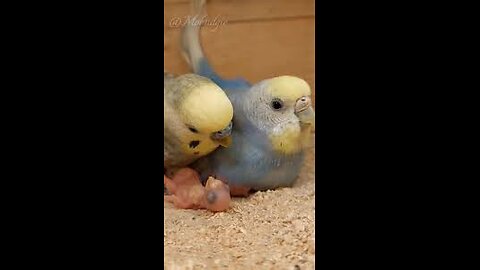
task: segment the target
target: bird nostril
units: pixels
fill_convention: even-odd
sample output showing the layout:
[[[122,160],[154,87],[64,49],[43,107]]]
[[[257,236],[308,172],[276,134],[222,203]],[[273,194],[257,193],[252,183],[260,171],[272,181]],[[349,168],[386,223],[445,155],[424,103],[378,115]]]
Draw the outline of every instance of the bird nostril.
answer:
[[[308,96],[304,96],[300,98],[299,98],[296,103],[295,108],[295,112],[298,113],[303,111],[307,109],[311,106],[311,101],[309,97]]]

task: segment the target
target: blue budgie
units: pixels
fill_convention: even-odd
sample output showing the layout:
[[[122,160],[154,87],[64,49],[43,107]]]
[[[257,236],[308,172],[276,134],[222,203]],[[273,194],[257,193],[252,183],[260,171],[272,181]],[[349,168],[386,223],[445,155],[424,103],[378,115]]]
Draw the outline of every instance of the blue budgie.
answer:
[[[230,186],[232,195],[247,195],[249,190],[264,190],[290,186],[294,183],[299,174],[303,162],[305,151],[311,144],[311,137],[315,122],[315,115],[311,99],[311,90],[308,84],[302,79],[292,76],[281,76],[265,80],[252,84],[241,78],[230,80],[220,77],[213,69],[204,55],[199,39],[200,25],[196,24],[186,24],[182,31],[181,41],[183,54],[190,66],[196,74],[209,78],[224,90],[231,102],[234,110],[233,119],[232,144],[227,148],[219,148],[210,154],[201,158],[190,166],[199,172],[203,181],[212,176],[225,182]],[[195,1],[198,16],[203,10],[204,1]]]

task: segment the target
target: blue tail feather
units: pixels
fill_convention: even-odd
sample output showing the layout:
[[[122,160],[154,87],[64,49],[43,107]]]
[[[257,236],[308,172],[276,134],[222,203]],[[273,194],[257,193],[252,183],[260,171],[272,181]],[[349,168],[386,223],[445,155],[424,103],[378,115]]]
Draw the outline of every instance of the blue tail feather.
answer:
[[[247,89],[251,87],[251,84],[243,78],[239,78],[228,80],[221,78],[213,69],[205,58],[201,58],[199,64],[199,69],[197,73],[199,75],[209,78],[219,86],[224,89]]]

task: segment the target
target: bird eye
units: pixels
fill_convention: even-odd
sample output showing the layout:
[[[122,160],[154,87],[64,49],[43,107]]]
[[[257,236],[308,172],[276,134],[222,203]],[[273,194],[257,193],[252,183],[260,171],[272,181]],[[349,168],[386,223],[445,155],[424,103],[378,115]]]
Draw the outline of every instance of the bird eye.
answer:
[[[198,133],[198,130],[192,127],[188,127],[190,131],[194,133]]]
[[[271,107],[275,110],[279,110],[283,108],[283,101],[279,99],[274,99],[271,103]]]

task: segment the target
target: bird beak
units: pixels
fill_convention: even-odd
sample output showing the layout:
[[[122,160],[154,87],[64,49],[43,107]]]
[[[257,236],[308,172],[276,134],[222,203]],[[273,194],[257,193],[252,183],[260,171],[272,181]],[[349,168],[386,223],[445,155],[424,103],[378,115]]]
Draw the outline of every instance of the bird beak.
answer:
[[[229,136],[222,139],[218,140],[215,140],[222,146],[226,148],[227,148],[231,145],[232,141],[232,140],[231,136]]]
[[[211,135],[212,140],[216,141],[217,142],[222,146],[227,148],[228,147],[231,145],[232,141],[231,135],[232,133],[233,124],[231,121],[230,124],[224,129],[220,131],[216,132]]]
[[[311,101],[310,97],[301,97],[297,102],[295,108],[295,113],[299,120],[301,124],[306,125],[310,125],[314,130],[315,126],[315,113],[312,107]]]

